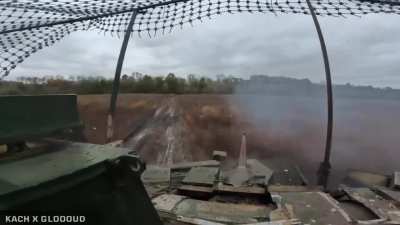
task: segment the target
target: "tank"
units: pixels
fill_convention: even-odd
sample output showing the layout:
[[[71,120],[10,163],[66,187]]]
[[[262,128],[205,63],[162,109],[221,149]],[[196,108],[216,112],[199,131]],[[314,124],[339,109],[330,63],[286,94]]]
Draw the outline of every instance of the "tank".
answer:
[[[168,167],[157,165],[148,166],[142,175],[142,180],[150,197],[164,224],[192,224],[203,225],[240,224],[278,225],[301,224],[335,225],[358,224],[400,224],[400,192],[398,183],[399,173],[395,172],[391,175],[383,175],[359,171],[351,171],[340,187],[334,191],[328,192],[324,191],[322,187],[310,185],[300,169],[287,159],[277,158],[261,161],[247,157],[246,134],[243,134],[237,162],[235,166],[227,166],[225,151],[214,151],[209,161],[202,161],[174,164]]]

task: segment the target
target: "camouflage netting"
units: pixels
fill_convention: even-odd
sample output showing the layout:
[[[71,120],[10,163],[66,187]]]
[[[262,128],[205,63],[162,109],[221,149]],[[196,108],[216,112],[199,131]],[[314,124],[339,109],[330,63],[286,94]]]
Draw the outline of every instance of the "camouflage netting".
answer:
[[[211,18],[216,15],[245,12],[252,13],[295,14],[310,14],[305,0],[202,0],[174,0],[170,1],[160,0],[1,0],[0,5],[0,79],[5,77],[13,69],[26,58],[39,50],[52,44],[73,32],[85,30],[96,30],[114,35],[121,36],[125,31],[134,9],[139,11],[133,29],[139,36],[144,34],[150,36],[171,32],[176,26],[181,27],[185,24],[190,24],[203,18]],[[351,15],[357,16],[376,13],[395,14],[400,14],[400,0],[311,0],[317,15],[343,17]]]

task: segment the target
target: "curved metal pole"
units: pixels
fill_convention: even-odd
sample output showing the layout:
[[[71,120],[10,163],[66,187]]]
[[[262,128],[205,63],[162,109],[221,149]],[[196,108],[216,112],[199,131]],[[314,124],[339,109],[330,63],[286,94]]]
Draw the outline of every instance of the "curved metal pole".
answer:
[[[138,13],[138,10],[133,10],[131,18],[126,30],[121,48],[118,60],[114,79],[111,97],[109,111],[107,119],[107,132],[106,134],[107,142],[110,142],[112,140],[114,132],[113,131],[113,120],[116,108],[117,99],[119,90],[120,82],[120,78],[123,64],[126,52],[130,37],[132,33],[135,20]]]
[[[325,150],[324,161],[320,165],[318,172],[318,184],[323,186],[326,190],[328,183],[328,179],[330,172],[331,165],[330,164],[331,144],[332,140],[333,120],[333,96],[331,76],[328,55],[323,35],[316,15],[314,11],[314,8],[311,3],[310,0],[306,0],[311,15],[317,32],[323,57],[325,69],[326,79],[327,103],[327,128],[326,137]]]

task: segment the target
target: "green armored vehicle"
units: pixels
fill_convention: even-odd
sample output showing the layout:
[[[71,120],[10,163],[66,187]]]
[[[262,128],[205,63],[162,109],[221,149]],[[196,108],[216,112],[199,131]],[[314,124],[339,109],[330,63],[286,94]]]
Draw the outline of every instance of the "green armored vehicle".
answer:
[[[65,223],[68,224],[116,224],[127,225],[162,224],[146,193],[140,178],[145,166],[136,154],[127,149],[103,145],[88,144],[63,140],[67,137],[72,140],[77,139],[82,139],[80,132],[82,125],[79,119],[77,108],[77,97],[73,95],[55,95],[51,96],[6,96],[0,97],[0,143],[3,153],[0,160],[0,211],[4,212],[1,219],[1,223],[18,224],[18,218],[11,215],[37,215],[44,216],[43,225],[61,218],[71,218],[83,223]]]

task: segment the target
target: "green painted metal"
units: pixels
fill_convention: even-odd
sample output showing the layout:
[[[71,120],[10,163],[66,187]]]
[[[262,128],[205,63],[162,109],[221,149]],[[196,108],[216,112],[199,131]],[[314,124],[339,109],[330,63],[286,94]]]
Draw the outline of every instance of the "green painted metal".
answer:
[[[43,95],[41,96],[0,96],[0,144],[5,144],[15,142],[28,140],[33,138],[47,136],[57,131],[69,128],[79,127],[81,125],[77,108],[77,95]]]
[[[183,180],[183,183],[188,184],[206,186],[212,186],[215,182],[216,176],[219,170],[219,168],[215,167],[193,167],[195,168],[191,168],[189,172],[188,172]]]
[[[328,224],[335,225],[349,225],[354,223],[350,221],[348,214],[343,211],[339,206],[335,200],[325,193],[319,192],[284,192],[280,193],[271,193],[275,196],[280,196],[276,199],[277,205],[284,208],[291,209],[290,212],[294,215],[294,217],[302,222],[298,224],[307,224],[324,225]]]
[[[82,215],[87,217],[87,224],[100,225],[109,225],[113,224],[124,225],[140,225],[144,224],[161,225],[161,221],[146,192],[140,178],[144,165],[136,154],[132,154],[132,149],[116,148],[111,146],[79,143],[49,139],[34,141],[40,137],[48,137],[67,129],[73,129],[81,125],[77,108],[77,97],[73,95],[46,95],[42,96],[6,96],[0,97],[0,144],[6,144],[33,140],[32,145],[25,151],[35,153],[24,157],[7,157],[0,160],[0,211],[15,212],[40,212],[62,214]]]
[[[87,216],[88,224],[105,225],[113,224],[126,225],[140,225],[144,224],[161,225],[161,221],[148,196],[140,179],[141,170],[144,166],[137,155],[127,154],[132,150],[108,146],[60,141],[50,141],[51,151],[37,156],[18,160],[0,160],[0,211],[27,212],[69,213]]]
[[[19,160],[0,162],[0,182],[9,184],[14,187],[11,189],[0,186],[0,196],[34,186],[36,186],[48,181],[53,180],[68,174],[73,174],[81,170],[102,162],[109,160],[113,160],[127,153],[128,149],[109,147],[111,146],[68,142],[61,141],[57,142],[51,142],[47,148],[51,149],[51,151],[39,156],[32,157]]]

